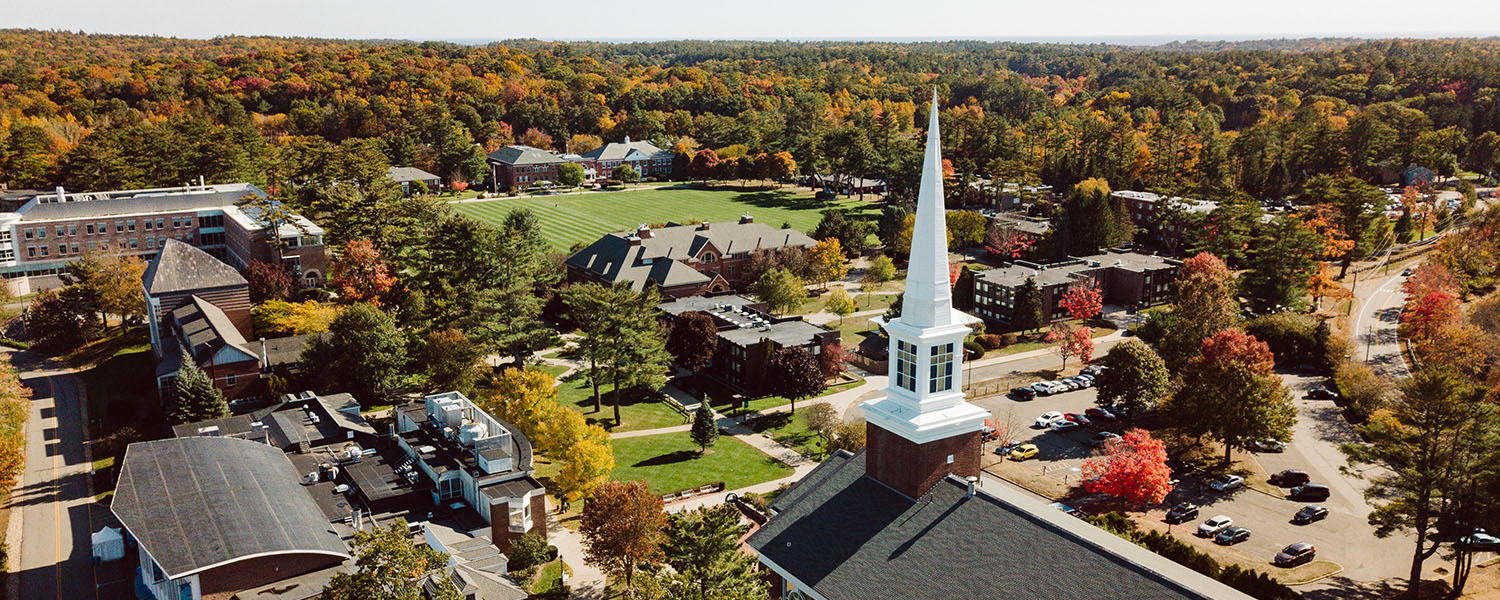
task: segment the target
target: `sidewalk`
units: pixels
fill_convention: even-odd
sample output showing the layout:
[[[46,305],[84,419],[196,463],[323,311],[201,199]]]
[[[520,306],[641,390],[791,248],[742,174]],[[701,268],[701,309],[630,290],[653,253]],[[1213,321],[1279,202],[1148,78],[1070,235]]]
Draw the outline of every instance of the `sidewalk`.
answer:
[[[605,594],[606,576],[596,567],[585,560],[584,546],[581,534],[562,525],[557,519],[557,510],[550,495],[544,495],[547,509],[546,524],[550,543],[558,548],[558,554],[572,571],[572,575],[565,580],[571,591],[571,599],[603,600]]]

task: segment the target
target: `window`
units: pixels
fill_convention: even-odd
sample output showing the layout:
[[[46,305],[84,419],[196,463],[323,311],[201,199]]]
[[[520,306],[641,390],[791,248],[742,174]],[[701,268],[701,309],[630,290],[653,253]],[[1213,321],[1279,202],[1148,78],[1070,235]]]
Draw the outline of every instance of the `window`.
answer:
[[[146,236],[146,248],[156,248],[156,238],[153,236]]]
[[[129,241],[129,247],[132,249],[137,249],[139,244],[139,238],[131,238]]]
[[[45,237],[46,231],[45,227],[40,227],[36,229],[36,235],[37,239],[44,239]]]
[[[717,255],[711,252],[705,252],[701,257],[702,262],[707,263],[712,263],[717,261]]]
[[[137,225],[135,221],[129,221],[127,224],[127,229],[131,232],[135,232]]]
[[[896,358],[897,363],[896,380],[898,386],[909,391],[915,391],[915,378],[916,368],[915,357],[916,347],[912,344],[898,340]]]
[[[459,477],[453,477],[448,479],[440,480],[439,485],[440,500],[450,500],[460,498],[462,494],[461,483]]]
[[[89,241],[88,244],[89,248],[91,252],[98,249],[98,243],[95,241]]]
[[[57,225],[55,230],[56,236],[61,237],[65,235],[65,227],[62,225]]]
[[[124,231],[124,221],[115,221],[115,233],[119,233]]]
[[[75,242],[70,244],[70,252],[76,254],[79,252],[79,244]]]
[[[24,230],[24,237],[26,240],[30,240],[34,238],[34,230],[29,228]]]
[[[72,224],[68,226],[68,235],[73,236],[77,235],[77,224]]]
[[[212,227],[223,227],[223,214],[218,215],[200,216],[198,219],[198,226],[203,228]]]
[[[61,255],[67,255],[67,244],[60,243],[57,247],[58,253]]]
[[[86,233],[92,236],[95,232],[95,228],[94,224],[90,223],[86,225]]]
[[[27,246],[27,253],[28,257],[34,257],[37,255],[36,248],[33,246]]]
[[[157,218],[156,221],[156,229],[165,229],[165,218]]]
[[[173,217],[172,222],[172,227],[175,228],[181,227],[181,219],[178,217]]]
[[[41,256],[44,257],[48,256],[48,247],[46,246],[40,246],[39,248]]]
[[[144,230],[152,230],[154,222],[150,219],[146,219],[144,223]]]
[[[930,366],[929,392],[933,393],[947,391],[952,389],[953,359],[954,343],[932,346],[931,351],[932,362]]]
[[[237,383],[237,378],[236,374],[231,373],[226,375],[225,380],[226,386],[233,386]]]

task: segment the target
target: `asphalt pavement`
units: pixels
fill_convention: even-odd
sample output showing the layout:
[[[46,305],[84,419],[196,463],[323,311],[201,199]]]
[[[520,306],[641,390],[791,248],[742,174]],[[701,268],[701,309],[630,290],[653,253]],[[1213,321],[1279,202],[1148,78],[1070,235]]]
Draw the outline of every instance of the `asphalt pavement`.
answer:
[[[1356,291],[1364,297],[1356,315],[1353,329],[1356,345],[1353,349],[1355,358],[1365,360],[1377,374],[1395,378],[1404,378],[1410,375],[1401,351],[1398,334],[1401,310],[1406,298],[1401,288],[1405,279],[1396,268],[1392,268],[1393,274],[1379,276],[1368,283],[1361,283]]]

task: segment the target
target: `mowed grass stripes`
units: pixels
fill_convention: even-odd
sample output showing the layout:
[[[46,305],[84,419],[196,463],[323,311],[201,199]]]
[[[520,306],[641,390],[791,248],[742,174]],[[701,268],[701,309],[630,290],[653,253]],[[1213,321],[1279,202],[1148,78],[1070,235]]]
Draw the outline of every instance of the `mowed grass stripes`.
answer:
[[[768,190],[750,191],[683,189],[660,189],[519,198],[506,198],[453,205],[456,211],[481,221],[499,225],[510,211],[520,208],[529,208],[537,215],[543,233],[555,250],[566,251],[575,243],[590,244],[606,233],[632,228],[642,224],[673,222],[685,223],[691,220],[722,221],[736,220],[748,212],[759,222],[775,227],[787,223],[799,231],[810,232],[820,220],[822,210],[836,207],[856,210],[872,217],[878,213],[878,205],[854,199],[840,199],[830,202],[815,200],[810,192],[798,190]]]

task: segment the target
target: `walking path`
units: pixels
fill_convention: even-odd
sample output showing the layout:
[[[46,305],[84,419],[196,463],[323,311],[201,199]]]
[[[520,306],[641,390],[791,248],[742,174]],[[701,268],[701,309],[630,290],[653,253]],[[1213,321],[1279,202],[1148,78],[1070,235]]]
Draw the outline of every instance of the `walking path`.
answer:
[[[517,200],[577,195],[612,193],[673,188],[693,189],[688,186],[678,183],[657,185],[644,185],[616,190],[587,190],[581,189],[573,191],[555,192],[544,194],[519,194],[515,196],[501,195],[481,198],[477,197],[464,199],[448,200],[449,204],[477,203],[506,200]]]
[[[570,589],[572,598],[578,599],[601,600],[605,597],[606,577],[598,568],[584,559],[585,553],[581,534],[562,525],[557,518],[558,511],[550,496],[544,495],[547,506],[547,527],[549,542],[558,548],[559,555],[572,571],[571,577],[566,575],[565,583]]]

